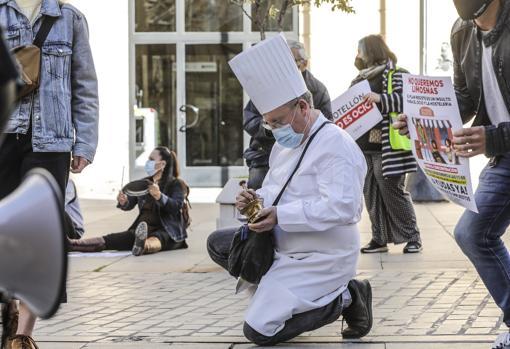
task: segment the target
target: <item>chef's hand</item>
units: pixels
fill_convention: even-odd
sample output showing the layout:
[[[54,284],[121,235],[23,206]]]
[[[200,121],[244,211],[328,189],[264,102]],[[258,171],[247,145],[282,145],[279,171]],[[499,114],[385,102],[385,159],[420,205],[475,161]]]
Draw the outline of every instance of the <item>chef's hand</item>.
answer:
[[[128,200],[128,198],[126,194],[125,194],[121,191],[119,191],[117,198],[118,203],[122,206],[125,206],[127,204]]]
[[[156,183],[150,183],[148,187],[150,195],[157,201],[159,201],[161,198],[161,192],[158,184]]]
[[[392,125],[394,129],[398,130],[400,135],[406,136],[409,137],[409,132],[407,119],[407,115],[403,114],[399,114],[397,118],[397,122],[396,120]]]
[[[254,190],[250,189],[246,189],[238,193],[236,197],[236,207],[240,212],[246,207],[249,202],[254,200],[258,198],[258,196]]]
[[[381,95],[373,92],[371,92],[364,96],[364,100],[367,101],[369,101],[371,103],[375,103],[377,104],[381,102]]]
[[[485,129],[482,125],[477,127],[466,128],[453,132],[454,137],[453,140],[455,150],[457,155],[463,157],[467,158],[482,154],[484,154],[486,150],[486,146]]]
[[[86,159],[82,157],[78,156],[73,156],[72,162],[71,165],[71,172],[77,174],[82,172],[84,168],[88,166],[89,165],[89,161]]]
[[[249,229],[257,233],[267,232],[273,229],[277,224],[277,210],[275,206],[273,206],[266,208],[262,209],[258,214],[256,219],[256,223],[250,224],[248,225]]]

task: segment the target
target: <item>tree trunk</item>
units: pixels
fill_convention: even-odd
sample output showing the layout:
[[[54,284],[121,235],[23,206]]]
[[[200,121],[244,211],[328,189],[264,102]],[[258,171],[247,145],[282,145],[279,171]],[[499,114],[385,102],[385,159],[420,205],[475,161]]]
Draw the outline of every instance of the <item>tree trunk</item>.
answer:
[[[253,18],[255,22],[256,27],[260,33],[261,40],[265,40],[266,36],[265,32],[266,30],[266,19],[268,15],[269,11],[269,7],[268,0],[256,0],[253,4],[253,8],[254,14],[252,13]]]
[[[283,25],[283,21],[284,21],[287,10],[291,4],[291,1],[293,0],[283,0],[277,19],[277,25],[280,32],[281,32],[284,30]]]

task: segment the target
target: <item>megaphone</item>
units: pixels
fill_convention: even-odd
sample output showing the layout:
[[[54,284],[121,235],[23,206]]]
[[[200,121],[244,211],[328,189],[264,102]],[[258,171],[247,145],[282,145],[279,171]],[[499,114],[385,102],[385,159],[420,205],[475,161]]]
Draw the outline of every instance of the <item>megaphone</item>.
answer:
[[[67,272],[66,237],[64,230],[62,195],[53,177],[46,171],[42,169],[34,169],[28,173],[23,183],[10,195],[0,202],[0,293],[7,299],[19,299],[37,316],[45,319],[54,315],[58,309],[64,292]]]

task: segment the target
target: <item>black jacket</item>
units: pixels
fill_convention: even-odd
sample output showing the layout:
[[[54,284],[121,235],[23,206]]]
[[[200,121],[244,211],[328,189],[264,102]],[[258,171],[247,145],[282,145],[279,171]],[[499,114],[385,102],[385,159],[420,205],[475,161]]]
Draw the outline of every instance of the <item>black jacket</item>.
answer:
[[[128,201],[125,206],[118,205],[116,206],[122,210],[127,211],[132,210],[137,204],[140,211],[147,200],[154,200],[156,203],[157,210],[164,229],[174,241],[182,241],[187,238],[186,223],[184,220],[182,213],[182,209],[186,196],[181,180],[175,179],[169,181],[161,187],[161,197],[159,201],[157,201],[149,194],[139,197],[128,196]],[[129,229],[134,229],[138,218],[137,219]],[[147,180],[152,180],[149,176]]]
[[[6,123],[9,117],[11,108],[14,103],[13,88],[14,90],[14,83],[18,77],[18,74],[6,45],[3,39],[3,32],[0,24],[0,133],[2,132],[4,123]]]
[[[501,12],[496,26],[488,35],[483,38],[474,21],[465,21],[460,19],[454,24],[451,35],[451,42],[454,59],[454,85],[462,119],[465,124],[475,117],[473,126],[486,126],[486,135],[488,140],[497,136],[502,133],[506,134],[510,133],[510,129],[502,132],[501,129],[510,127],[510,124],[502,124],[499,128],[489,127],[491,123],[485,106],[482,82],[482,45],[493,46],[493,65],[507,109],[510,111],[510,0],[503,0]],[[494,142],[488,141],[486,155],[492,156],[503,154],[510,151],[510,143],[500,141]]]
[[[249,167],[252,168],[268,166],[270,153],[274,144],[275,140],[271,132],[262,127],[262,116],[250,100],[245,108],[243,114],[244,120],[243,129],[251,136],[249,148],[244,153],[244,157]],[[307,70],[302,74],[306,85],[313,97],[314,107],[322,112],[327,119],[332,120],[331,100],[326,87]]]

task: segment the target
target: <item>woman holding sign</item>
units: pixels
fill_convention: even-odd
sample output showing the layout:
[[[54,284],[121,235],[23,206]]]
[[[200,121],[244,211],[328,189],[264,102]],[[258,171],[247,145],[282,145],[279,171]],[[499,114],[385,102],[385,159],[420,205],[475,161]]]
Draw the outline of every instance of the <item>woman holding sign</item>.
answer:
[[[357,140],[358,144],[364,153],[368,164],[368,170],[365,182],[364,191],[365,200],[372,225],[372,240],[361,249],[361,253],[379,253],[388,251],[387,243],[392,243],[396,244],[407,243],[404,249],[404,253],[418,253],[423,249],[419,230],[417,226],[415,212],[409,193],[405,191],[405,174],[416,171],[416,162],[411,152],[397,142],[390,141],[390,135],[392,131],[389,126],[391,116],[402,111],[402,74],[407,71],[396,67],[397,59],[395,55],[388,47],[381,36],[371,35],[360,40],[355,65],[359,71],[359,75],[353,80],[352,85],[367,79],[373,92],[364,98],[376,104],[383,116],[383,121]]]

